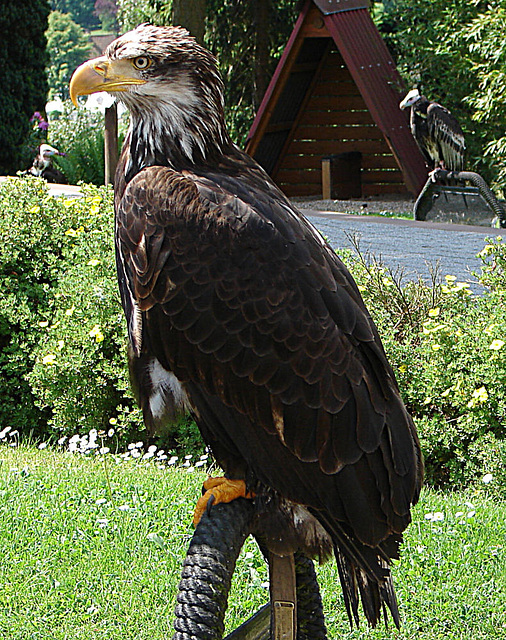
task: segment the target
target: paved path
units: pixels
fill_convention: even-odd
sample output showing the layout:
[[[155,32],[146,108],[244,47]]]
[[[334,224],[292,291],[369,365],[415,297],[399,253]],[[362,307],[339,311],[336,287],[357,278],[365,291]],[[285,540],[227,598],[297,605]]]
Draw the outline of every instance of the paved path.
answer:
[[[362,252],[370,251],[374,256],[381,258],[385,265],[393,269],[402,268],[406,278],[430,278],[428,264],[435,265],[439,262],[439,271],[442,279],[446,274],[456,276],[459,281],[468,281],[477,292],[480,288],[470,272],[480,272],[481,260],[475,256],[483,249],[487,237],[506,236],[506,230],[501,229],[454,224],[449,224],[353,215],[307,210],[302,211],[320,231],[324,234],[335,249],[342,247],[351,248],[352,244],[348,236],[358,236]]]
[[[501,229],[455,224],[450,224],[337,213],[304,208],[303,212],[328,239],[335,250],[342,247],[353,248],[349,236],[359,237],[361,250],[372,254],[383,261],[385,265],[393,269],[402,269],[406,278],[413,278],[421,277],[429,281],[429,265],[438,266],[442,278],[446,275],[454,275],[460,281],[468,281],[475,291],[479,291],[480,287],[472,275],[472,271],[480,273],[481,260],[476,257],[485,244],[487,237],[506,236],[506,229]],[[79,187],[73,186],[49,184],[50,193],[57,196],[78,197],[82,194]],[[0,177],[0,183],[7,178]]]

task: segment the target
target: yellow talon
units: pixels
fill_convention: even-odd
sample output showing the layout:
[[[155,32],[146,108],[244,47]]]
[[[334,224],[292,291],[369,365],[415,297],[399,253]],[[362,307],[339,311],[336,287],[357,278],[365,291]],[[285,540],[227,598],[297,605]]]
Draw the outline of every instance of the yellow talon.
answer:
[[[255,493],[246,491],[246,483],[242,480],[231,480],[224,477],[209,477],[203,484],[205,492],[197,502],[195,509],[193,520],[194,527],[198,524],[204,513],[208,507],[209,500],[213,500],[211,504],[227,503],[237,498],[242,497],[249,499],[255,498]]]

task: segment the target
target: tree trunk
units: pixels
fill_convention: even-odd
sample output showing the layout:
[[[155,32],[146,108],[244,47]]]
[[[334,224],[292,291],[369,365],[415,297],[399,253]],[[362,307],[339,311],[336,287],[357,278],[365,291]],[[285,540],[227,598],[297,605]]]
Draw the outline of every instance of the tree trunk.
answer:
[[[191,3],[187,0],[173,0],[173,24],[181,26],[187,29],[196,39],[199,43],[203,43],[205,27],[206,7],[206,0],[191,0]]]
[[[255,58],[254,62],[255,84],[254,97],[255,107],[258,107],[265,93],[270,77],[268,72],[270,59],[269,42],[271,6],[270,0],[254,0],[253,4],[254,8],[255,32]]]

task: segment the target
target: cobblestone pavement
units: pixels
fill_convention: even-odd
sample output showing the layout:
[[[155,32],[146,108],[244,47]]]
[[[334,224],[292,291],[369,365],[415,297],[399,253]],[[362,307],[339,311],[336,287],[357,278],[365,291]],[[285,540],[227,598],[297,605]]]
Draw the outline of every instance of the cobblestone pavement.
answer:
[[[446,274],[456,276],[459,281],[469,282],[473,290],[479,291],[480,287],[471,272],[480,272],[481,260],[476,256],[486,243],[487,237],[506,236],[506,230],[447,223],[419,222],[410,220],[351,215],[305,209],[302,211],[320,231],[324,234],[335,249],[342,247],[351,248],[353,244],[350,237],[358,238],[362,252],[369,252],[382,260],[385,265],[393,269],[402,269],[405,278],[415,279],[419,276],[427,280],[431,279],[429,265],[440,265],[438,270],[441,280]]]

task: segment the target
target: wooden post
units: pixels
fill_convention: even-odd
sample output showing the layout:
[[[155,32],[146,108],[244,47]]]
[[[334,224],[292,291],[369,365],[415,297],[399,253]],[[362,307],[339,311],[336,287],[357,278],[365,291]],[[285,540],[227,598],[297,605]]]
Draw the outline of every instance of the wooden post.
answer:
[[[322,199],[327,200],[331,199],[331,161],[330,157],[322,158],[322,165],[321,169],[322,173]]]
[[[282,557],[269,552],[270,589],[271,597],[272,635],[272,640],[296,640],[297,635],[296,620],[297,622],[296,601],[296,580],[294,554]]]
[[[110,107],[106,108],[104,120],[104,143],[105,165],[105,184],[114,184],[114,178],[116,169],[118,162],[118,134],[117,111],[116,102]]]

